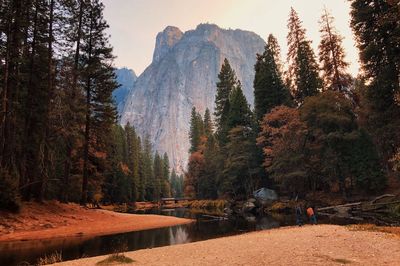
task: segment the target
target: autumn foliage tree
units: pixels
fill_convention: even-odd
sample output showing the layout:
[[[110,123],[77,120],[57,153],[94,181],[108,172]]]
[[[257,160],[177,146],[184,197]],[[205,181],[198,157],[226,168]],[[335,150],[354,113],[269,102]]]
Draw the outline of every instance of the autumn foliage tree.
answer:
[[[342,192],[344,196],[353,191],[378,191],[385,186],[385,181],[374,146],[366,132],[358,127],[351,102],[340,93],[328,91],[312,97],[307,98],[303,105],[299,108],[277,107],[271,113],[266,115],[263,121],[262,128],[258,142],[263,147],[265,158],[264,166],[282,188],[295,193],[305,193],[309,191],[323,190],[334,191]]]
[[[261,124],[262,129],[257,140],[258,145],[263,146],[264,158],[264,166],[266,170],[280,187],[283,190],[295,192],[304,192],[307,175],[305,146],[307,138],[307,126],[300,118],[300,114],[298,109],[284,106],[277,106],[270,113],[266,114]]]

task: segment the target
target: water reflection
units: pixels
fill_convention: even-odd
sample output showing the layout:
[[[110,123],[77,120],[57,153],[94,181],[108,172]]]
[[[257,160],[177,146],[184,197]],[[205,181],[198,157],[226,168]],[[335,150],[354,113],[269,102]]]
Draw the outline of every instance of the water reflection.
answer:
[[[87,238],[81,237],[35,241],[22,241],[7,243],[0,243],[0,265],[19,265],[23,262],[35,263],[41,257],[47,254],[51,254],[57,251],[61,251],[63,260],[70,260],[83,257],[88,257],[108,254],[117,251],[127,251],[192,242],[257,230],[261,230],[273,228],[294,223],[290,217],[279,218],[267,216],[263,217],[247,216],[249,217],[238,217],[227,220],[213,220],[205,219],[199,214],[194,214],[184,209],[177,209],[175,210],[157,210],[147,211],[146,213],[170,215],[180,217],[196,219],[195,223],[191,224],[134,232]]]

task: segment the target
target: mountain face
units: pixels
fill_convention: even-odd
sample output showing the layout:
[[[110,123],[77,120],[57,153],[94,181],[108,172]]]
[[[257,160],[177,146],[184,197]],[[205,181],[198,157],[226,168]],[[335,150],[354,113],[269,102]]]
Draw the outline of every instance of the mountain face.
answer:
[[[227,58],[242,83],[244,93],[252,105],[254,97],[253,92],[254,66],[256,59],[256,54],[264,51],[265,42],[261,37],[251,32],[240,30],[226,30],[211,24],[201,24],[195,29],[183,33],[176,27],[168,27],[158,34],[152,64],[140,75],[125,101],[125,105],[121,113],[120,123],[124,125],[128,123],[133,124],[142,136],[149,136],[155,150],[161,153],[167,152],[174,167],[178,172],[182,172],[186,167],[188,159],[189,141],[188,135],[191,110],[193,106],[203,114],[208,107],[213,114],[217,77],[224,59]]]
[[[130,69],[126,68],[119,68],[121,69],[116,69],[115,73],[116,75],[116,79],[117,83],[121,86],[118,89],[114,90],[112,95],[115,100],[117,108],[119,114],[121,113],[124,105],[124,102],[127,96],[132,89],[137,78],[137,77],[134,71]]]

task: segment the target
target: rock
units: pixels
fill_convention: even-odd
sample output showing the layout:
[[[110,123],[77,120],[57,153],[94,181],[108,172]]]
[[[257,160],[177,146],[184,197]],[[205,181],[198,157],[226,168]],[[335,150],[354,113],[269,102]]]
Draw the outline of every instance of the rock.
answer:
[[[156,38],[156,44],[155,49],[153,55],[153,62],[157,62],[161,60],[179,41],[182,38],[183,34],[181,30],[179,28],[171,26],[169,26],[162,32],[158,33],[157,37]]]
[[[43,227],[49,229],[49,228],[53,228],[55,227],[51,224],[47,223],[48,224],[44,224]]]
[[[242,209],[243,212],[250,212],[255,209],[256,205],[252,202],[247,201],[247,202],[244,203]]]
[[[264,206],[278,199],[278,197],[277,193],[273,190],[265,188],[261,188],[254,192],[253,195],[262,206]]]
[[[252,104],[254,99],[253,92],[254,68],[257,53],[262,53],[266,42],[255,33],[241,30],[222,29],[215,25],[209,24],[201,24],[196,29],[182,33],[177,27],[168,27],[162,32],[157,35],[157,40],[152,63],[138,78],[133,88],[126,98],[120,121],[123,126],[129,123],[135,126],[138,133],[143,137],[148,135],[153,146],[160,154],[167,153],[171,161],[171,166],[180,173],[185,169],[188,161],[190,117],[192,106],[196,108],[202,115],[208,107],[213,114],[216,89],[217,77],[224,59],[227,58],[241,81],[244,93],[248,101]]]
[[[231,208],[224,208],[224,210],[223,210],[225,214],[230,215],[234,212],[233,211]]]
[[[253,198],[251,198],[247,200],[247,202],[256,203],[257,200]]]
[[[137,77],[134,71],[130,69],[126,68],[120,68],[115,71],[116,76],[116,80],[120,87],[115,90],[114,90],[112,94],[114,99],[117,106],[117,110],[119,114],[122,112],[126,97],[132,89],[137,78]]]
[[[256,216],[250,213],[246,213],[244,216],[244,219],[245,217],[246,221],[251,222],[255,222],[256,220]]]

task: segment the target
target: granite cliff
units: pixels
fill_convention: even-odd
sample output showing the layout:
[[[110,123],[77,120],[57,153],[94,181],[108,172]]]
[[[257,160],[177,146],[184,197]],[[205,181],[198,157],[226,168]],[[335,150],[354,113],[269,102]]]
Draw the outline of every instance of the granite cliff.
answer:
[[[253,90],[254,66],[256,59],[256,53],[262,53],[265,43],[261,37],[252,32],[240,30],[222,29],[212,24],[200,24],[195,30],[191,30],[184,33],[177,28],[169,26],[157,35],[155,49],[152,63],[138,78],[133,88],[126,97],[124,106],[121,113],[120,123],[124,125],[129,122],[135,126],[139,134],[149,136],[154,149],[162,153],[167,152],[174,168],[181,172],[186,168],[189,145],[188,134],[191,109],[194,105],[202,114],[208,107],[213,113],[217,77],[224,58],[229,60],[239,79],[241,80],[244,92],[249,102],[253,103]]]
[[[121,86],[120,87],[113,91],[113,97],[115,101],[119,115],[121,113],[124,105],[125,100],[127,96],[132,89],[137,78],[137,77],[134,71],[130,69],[126,68],[120,68],[115,70],[116,78],[117,83]]]

